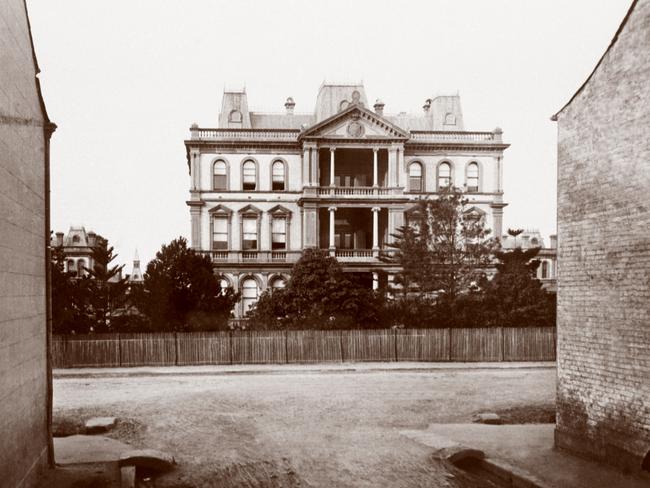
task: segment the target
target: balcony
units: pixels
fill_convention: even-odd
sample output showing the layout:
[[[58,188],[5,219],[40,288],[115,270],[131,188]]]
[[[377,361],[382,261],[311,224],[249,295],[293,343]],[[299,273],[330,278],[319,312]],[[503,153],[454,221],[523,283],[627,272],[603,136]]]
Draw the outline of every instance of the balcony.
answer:
[[[199,251],[201,254],[209,256],[214,263],[232,264],[263,263],[295,263],[300,257],[302,253],[301,251],[236,251]]]
[[[491,132],[463,131],[411,131],[409,142],[416,143],[448,143],[492,144],[502,144],[502,133],[500,129],[496,129]]]
[[[389,197],[403,194],[403,188],[399,187],[383,187],[361,186],[348,187],[326,186],[321,186],[317,188],[317,193],[319,197],[340,197],[351,198],[358,197],[362,198],[373,197]]]

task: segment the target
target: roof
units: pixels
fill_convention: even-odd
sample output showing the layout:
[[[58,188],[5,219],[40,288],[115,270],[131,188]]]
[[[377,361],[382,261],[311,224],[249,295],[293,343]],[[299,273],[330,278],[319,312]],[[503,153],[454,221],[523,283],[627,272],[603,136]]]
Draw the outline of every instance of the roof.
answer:
[[[620,35],[638,2],[638,0],[633,0],[633,1],[624,18],[618,28],[608,47],[601,57],[588,77],[565,105],[556,113],[551,118],[552,121],[557,121],[558,115],[564,111],[583,90],[592,78],[609,52],[617,42]]]

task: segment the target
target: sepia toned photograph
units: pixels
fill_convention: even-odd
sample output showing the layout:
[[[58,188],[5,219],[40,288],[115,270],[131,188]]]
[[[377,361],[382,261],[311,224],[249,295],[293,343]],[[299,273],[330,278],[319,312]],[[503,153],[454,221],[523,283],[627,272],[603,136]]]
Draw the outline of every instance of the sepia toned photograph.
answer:
[[[650,488],[650,0],[493,0],[331,1],[295,0],[0,0],[0,488]]]

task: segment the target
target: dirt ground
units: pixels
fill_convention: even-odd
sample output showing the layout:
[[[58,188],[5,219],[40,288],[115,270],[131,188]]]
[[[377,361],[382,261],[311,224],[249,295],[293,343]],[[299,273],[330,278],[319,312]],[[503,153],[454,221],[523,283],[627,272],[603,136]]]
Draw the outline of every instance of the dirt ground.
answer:
[[[156,481],[157,487],[404,487],[481,487],[456,469],[431,461],[431,449],[401,434],[401,430],[424,429],[429,423],[470,422],[475,413],[487,411],[514,412],[513,421],[528,409],[543,412],[552,411],[555,388],[555,369],[536,369],[473,370],[428,372],[302,373],[264,375],[186,376],[102,378],[61,378],[54,381],[55,418],[64,425],[96,415],[114,415],[126,420],[112,435],[137,447],[151,447],[172,453],[178,459],[179,469]]]

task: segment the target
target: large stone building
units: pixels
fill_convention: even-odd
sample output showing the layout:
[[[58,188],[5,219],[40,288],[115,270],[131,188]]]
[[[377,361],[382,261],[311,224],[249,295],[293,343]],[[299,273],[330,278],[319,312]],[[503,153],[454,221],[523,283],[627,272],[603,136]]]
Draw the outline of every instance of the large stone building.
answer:
[[[503,198],[502,179],[504,150],[509,146],[502,141],[502,131],[474,132],[465,130],[459,96],[443,96],[426,100],[421,114],[387,114],[380,99],[369,109],[364,85],[360,84],[323,84],[318,93],[314,110],[308,113],[296,113],[294,99],[286,99],[284,114],[249,111],[246,90],[224,92],[217,128],[191,127],[190,139],[185,141],[190,178],[191,247],[210,254],[225,285],[241,289],[243,298],[237,314],[242,316],[266,286],[283,287],[292,266],[306,247],[325,248],[341,262],[346,272],[360,273],[370,287],[389,282],[397,270],[379,261],[378,256],[393,232],[403,224],[417,199],[435,194],[443,187],[452,186],[464,188],[471,203],[471,210],[486,221],[498,237],[502,231]]]
[[[55,127],[48,119],[37,78],[39,71],[34,52],[25,0],[3,0],[0,4],[0,486],[13,488],[35,486],[37,478],[47,465],[50,442],[51,385],[48,360],[48,263],[46,253],[49,239],[49,139]]]
[[[64,271],[71,273],[78,278],[88,274],[87,269],[93,269],[95,263],[93,257],[93,251],[95,247],[102,243],[103,238],[92,231],[87,232],[84,226],[70,226],[67,235],[62,232],[57,232],[51,241],[51,246],[62,249],[64,260]]]
[[[633,3],[609,47],[587,80],[570,101],[554,118],[558,123],[558,368],[556,445],[636,470],[650,470],[650,191],[650,0],[638,0]]]

